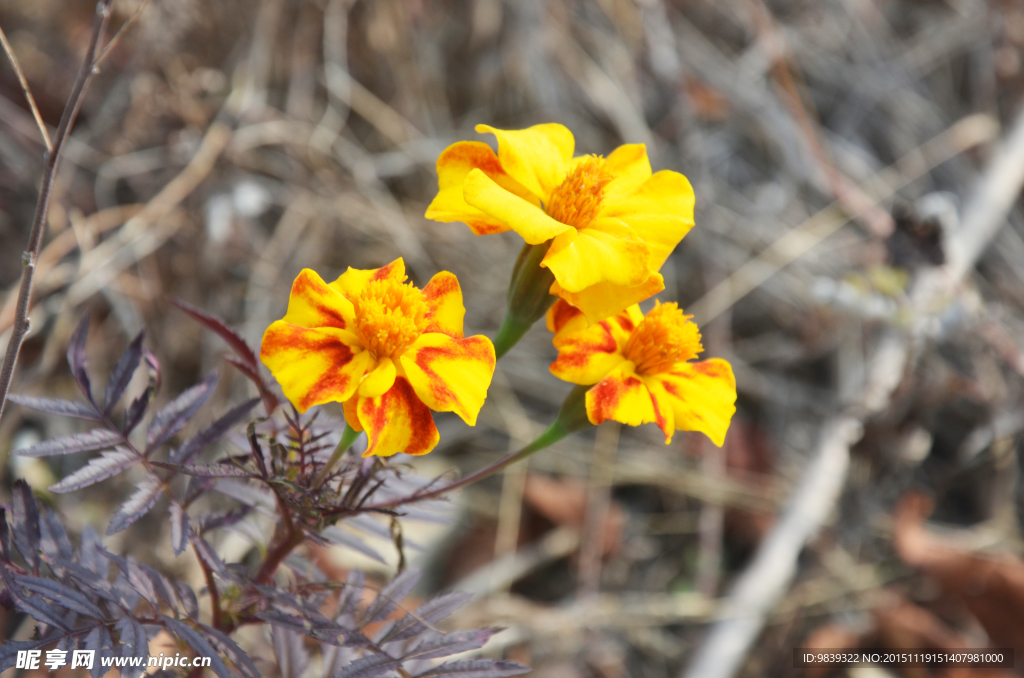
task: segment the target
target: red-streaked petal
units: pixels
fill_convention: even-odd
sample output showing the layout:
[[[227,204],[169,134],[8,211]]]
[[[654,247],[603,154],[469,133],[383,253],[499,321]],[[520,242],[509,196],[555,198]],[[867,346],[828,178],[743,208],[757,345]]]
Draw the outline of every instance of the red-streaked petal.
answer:
[[[548,330],[553,333],[558,333],[564,328],[568,326],[568,331],[577,331],[587,326],[587,321],[580,310],[562,299],[558,299],[548,310],[546,314],[546,325]],[[568,323],[572,323],[571,327]]]
[[[557,377],[571,383],[586,385],[597,383],[626,360],[621,351],[642,316],[639,307],[586,327],[583,316],[576,316],[562,327],[552,341],[559,353],[558,358],[551,364],[550,371]]]
[[[358,418],[358,406],[359,398],[357,394],[343,403],[343,413],[347,424],[357,431],[362,431],[364,430]]]
[[[627,360],[623,362],[586,393],[586,407],[589,420],[596,425],[610,419],[632,426],[656,421],[655,400],[643,380],[635,372],[635,368],[632,362]]]
[[[362,456],[391,456],[399,452],[414,455],[421,455],[430,452],[438,443],[439,435],[429,409],[417,396],[409,382],[403,377],[398,377],[389,391],[375,398],[359,398],[357,409],[360,424],[367,433],[368,447]]]
[[[349,267],[346,272],[329,285],[349,299],[358,297],[368,283],[372,281],[390,279],[400,283],[406,279],[404,260],[400,257],[384,266],[377,269],[362,270]]]
[[[628,308],[664,290],[664,281],[660,273],[655,273],[638,286],[620,286],[605,282],[600,283],[575,293],[566,291],[556,282],[551,285],[550,292],[581,310],[589,322],[593,323],[615,315]]]
[[[499,146],[498,155],[502,168],[521,185],[538,197],[545,199],[564,178],[573,155],[574,141],[572,133],[564,126],[554,123],[537,125],[523,130],[501,130],[485,125],[476,125],[476,131],[482,133],[491,132],[497,137]]]
[[[471,170],[479,169],[506,190],[536,204],[538,199],[506,173],[494,151],[486,143],[473,141],[462,141],[449,146],[437,160],[439,192],[426,211],[426,218],[445,223],[460,221],[466,223],[476,235],[502,232],[510,229],[506,223],[489,215],[470,205],[464,200],[463,189],[464,180]]]
[[[675,415],[675,424],[680,430],[699,431],[705,434],[718,446],[722,445],[732,417],[735,412],[736,389],[734,376],[729,362],[719,359],[710,359],[703,361],[676,364],[671,372],[650,377],[658,381],[669,399]]]
[[[434,276],[423,289],[427,304],[430,309],[429,322],[425,332],[430,333],[440,332],[456,338],[463,338],[463,320],[465,313],[465,309],[460,285],[455,275],[446,271],[442,271]]]
[[[339,291],[331,287],[312,269],[303,269],[294,281],[290,295],[287,312],[282,320],[290,324],[306,328],[331,327],[345,329],[353,316],[353,305]]]
[[[483,336],[455,339],[445,334],[432,333],[422,335],[399,359],[401,366],[420,399],[434,411],[453,411],[469,425],[475,425],[478,413],[484,402],[495,366],[495,353],[491,341]]]
[[[333,328],[307,329],[280,320],[271,324],[265,333],[262,341],[260,357],[280,384],[285,395],[301,413],[311,407],[328,402],[345,402],[354,394],[364,373],[375,366],[376,361],[370,353],[363,350],[357,338],[350,331]]]

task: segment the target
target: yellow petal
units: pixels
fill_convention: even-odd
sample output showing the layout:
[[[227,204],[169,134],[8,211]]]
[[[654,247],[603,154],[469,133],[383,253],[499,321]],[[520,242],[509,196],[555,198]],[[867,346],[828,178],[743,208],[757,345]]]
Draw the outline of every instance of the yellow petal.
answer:
[[[421,336],[399,359],[401,366],[420,399],[434,411],[453,411],[469,425],[475,425],[478,413],[484,403],[495,365],[495,355],[493,345],[486,337],[478,336],[462,339],[456,339],[441,333],[429,333]]]
[[[644,144],[627,144],[619,147],[606,157],[606,167],[616,177],[604,187],[604,196],[610,196],[633,191],[651,177],[652,171]]]
[[[329,286],[340,292],[347,298],[356,298],[369,282],[376,280],[392,279],[400,283],[405,280],[406,276],[404,261],[401,257],[380,268],[365,270],[350,268],[337,279]]]
[[[566,332],[564,328],[555,338],[555,346],[559,352],[558,358],[550,365],[550,370],[554,376],[571,383],[586,385],[596,384],[626,360],[620,350],[620,344],[616,336],[619,324],[611,320],[606,320],[575,331]]]
[[[429,318],[429,324],[424,331],[428,333],[439,332],[444,333],[456,338],[463,338],[463,320],[465,313],[462,294],[460,285],[455,275],[445,270],[435,275],[423,289],[427,305],[430,309]]]
[[[569,331],[577,331],[586,327],[588,323],[580,310],[562,299],[558,299],[554,303],[548,310],[546,314],[546,325],[548,330],[553,333],[559,333],[564,327]]]
[[[693,214],[695,198],[692,187],[686,177],[678,173],[666,170],[656,173],[635,190],[627,193],[608,195],[602,203],[601,210],[593,225],[598,227],[602,219],[616,219],[626,223],[644,241],[652,246],[653,258],[651,264],[653,270],[658,270],[673,249],[694,225]]]
[[[536,203],[537,199],[505,172],[493,150],[486,143],[473,141],[462,141],[449,146],[438,158],[437,165],[439,192],[426,211],[426,218],[445,223],[459,221],[466,223],[476,235],[502,232],[508,230],[507,224],[466,203],[463,193],[464,180],[472,169],[480,169],[500,186],[532,203]]]
[[[664,389],[659,380],[648,377],[642,377],[652,397],[655,416],[654,422],[663,431],[666,445],[671,443],[676,428],[675,423],[675,411],[673,407],[673,400]]]
[[[637,426],[644,423],[657,422],[661,425],[666,421],[665,413],[659,409],[645,382],[635,372],[635,368],[632,362],[626,360],[586,393],[586,407],[589,420],[596,425],[608,419],[632,426]]]
[[[363,431],[363,427],[358,418],[358,407],[359,397],[356,395],[343,403],[343,413],[347,424],[357,431]]]
[[[567,231],[576,231],[571,226],[562,223],[550,217],[537,206],[502,188],[479,169],[474,169],[468,174],[464,183],[464,195],[466,202],[506,224],[520,235],[528,244],[539,244]]]
[[[307,329],[280,320],[272,323],[265,333],[262,341],[260,357],[280,384],[285,395],[301,413],[311,407],[328,402],[343,402],[352,397],[366,371],[374,366],[375,360],[369,352],[363,350],[357,338],[350,331],[333,328]]]
[[[353,305],[340,292],[332,288],[315,272],[310,269],[303,269],[294,281],[290,295],[287,312],[282,320],[290,324],[307,328],[329,327],[346,328],[353,318]]]
[[[604,282],[595,285],[575,293],[566,291],[556,282],[551,285],[550,292],[582,311],[588,322],[593,323],[615,315],[625,309],[653,296],[664,289],[663,277],[658,273],[654,273],[638,286],[619,286]]]
[[[623,286],[633,286],[641,284],[655,271],[650,270],[651,247],[640,239],[630,238],[625,234],[618,235],[591,228],[586,228],[575,233],[565,233],[555,238],[541,265],[551,270],[562,289],[572,292],[577,292],[602,282]]]
[[[671,372],[652,376],[650,380],[656,379],[665,391],[675,415],[675,424],[680,430],[699,431],[705,434],[718,446],[722,445],[732,417],[735,412],[736,389],[734,376],[730,364],[720,359],[710,359],[705,361],[681,363],[676,364]]]
[[[390,358],[385,357],[380,359],[375,369],[364,377],[358,388],[358,396],[365,398],[371,398],[379,396],[388,391],[392,386],[396,377],[396,369],[394,363]]]
[[[498,155],[502,168],[521,185],[541,199],[545,199],[564,178],[573,155],[574,141],[572,133],[561,124],[549,123],[534,126],[524,130],[505,131],[485,125],[476,125],[476,131],[482,133],[489,132],[494,134],[498,141]]]
[[[375,398],[359,398],[357,409],[360,424],[367,434],[368,446],[363,456],[390,456],[400,452],[413,455],[426,454],[436,446],[440,438],[429,409],[419,400],[406,378],[398,377],[389,391]]]

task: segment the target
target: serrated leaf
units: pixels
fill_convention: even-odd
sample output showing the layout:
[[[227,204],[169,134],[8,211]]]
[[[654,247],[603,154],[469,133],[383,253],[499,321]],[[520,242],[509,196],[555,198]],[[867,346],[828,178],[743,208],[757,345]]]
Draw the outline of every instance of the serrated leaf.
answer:
[[[99,537],[93,528],[89,525],[85,525],[82,530],[79,553],[80,553],[80,561],[83,566],[97,575],[105,579],[109,571],[109,563],[103,556],[101,542]]]
[[[466,592],[454,591],[439,596],[423,604],[414,611],[408,614],[396,623],[381,641],[383,643],[407,639],[421,633],[431,625],[447,617],[455,611],[463,606],[472,598],[472,594]]]
[[[150,424],[147,434],[147,452],[152,450],[168,440],[184,426],[212,393],[217,381],[216,373],[211,373],[200,383],[188,389],[158,411]]]
[[[220,678],[232,678],[231,672],[225,664],[214,647],[199,633],[189,625],[183,622],[161,615],[160,618],[168,630],[175,634],[191,647],[198,655],[211,658],[211,669]]]
[[[16,607],[30,616],[37,621],[65,631],[70,631],[63,619],[61,615],[61,611],[44,600],[42,596],[36,595],[34,596],[20,596],[14,597]]]
[[[15,575],[15,581],[19,586],[39,594],[59,605],[69,610],[73,610],[83,615],[99,620],[105,619],[102,611],[83,594],[59,582],[43,578],[24,575]]]
[[[226,567],[209,543],[204,539],[193,531],[191,535],[191,541],[198,557],[215,573],[223,579],[229,579],[229,575]]]
[[[497,629],[481,629],[469,631],[458,631],[426,639],[417,645],[413,649],[406,653],[405,658],[428,659],[448,656],[480,648],[493,636]]]
[[[37,504],[31,489],[24,480],[18,480],[13,487],[13,538],[15,547],[31,568],[33,572],[38,572],[40,563],[40,547],[41,533],[39,523],[39,513]]]
[[[156,389],[150,386],[144,392],[134,399],[130,405],[126,410],[124,424],[124,431],[126,435],[135,429],[142,420],[153,396]]]
[[[94,403],[89,380],[86,370],[86,355],[85,351],[90,322],[88,314],[85,314],[80,321],[70,340],[66,355],[71,372],[83,393],[91,403]]]
[[[60,522],[56,514],[48,510],[43,510],[40,517],[41,539],[41,550],[47,557],[54,559],[73,560],[73,550],[64,527]]]
[[[420,571],[410,569],[397,575],[394,579],[383,588],[364,614],[360,620],[360,627],[385,618],[396,608],[399,603],[409,595],[421,577]]]
[[[276,626],[271,627],[271,638],[274,655],[278,665],[281,678],[299,678],[307,668],[309,661],[309,652],[305,649],[303,636],[293,631]]]
[[[115,475],[129,468],[139,461],[140,457],[127,447],[118,447],[113,450],[103,452],[100,456],[92,459],[85,465],[49,488],[51,492],[60,494],[81,489],[92,485]]]
[[[532,671],[529,667],[511,661],[484,659],[466,659],[443,663],[438,666],[417,675],[416,678],[508,678]]]
[[[69,454],[106,449],[114,446],[122,441],[122,437],[119,433],[105,429],[94,429],[90,431],[52,439],[15,452],[16,456],[35,457],[40,457]]]
[[[127,528],[148,512],[156,502],[163,490],[163,484],[160,478],[154,475],[148,475],[138,486],[135,491],[112,518],[107,530],[107,535],[114,534]]]
[[[7,398],[12,402],[36,411],[55,415],[72,417],[94,421],[101,421],[100,416],[91,405],[66,400],[42,398],[13,394]]]
[[[187,547],[189,542],[189,518],[183,507],[177,501],[171,501],[169,510],[171,530],[171,543],[175,555],[181,555]]]
[[[253,473],[237,466],[221,463],[216,464],[194,464],[186,466],[176,465],[171,464],[166,466],[182,474],[199,478],[255,478]]]
[[[192,620],[198,620],[199,612],[198,601],[195,593],[191,587],[185,583],[175,580],[174,585],[181,600],[186,614]]]
[[[227,655],[236,666],[242,669],[242,674],[251,678],[260,678],[261,674],[247,654],[229,637],[220,631],[209,626],[203,625],[199,625],[200,629],[205,633],[212,638],[213,644],[219,647],[222,652]]]
[[[7,509],[0,507],[0,555],[4,562],[10,562],[11,558],[11,538],[9,526],[7,520]]]
[[[110,375],[105,391],[104,402],[104,413],[109,415],[114,406],[123,394],[138,366],[142,358],[142,345],[144,332],[140,332],[130,344],[121,356]]]
[[[400,666],[403,661],[384,655],[371,655],[356,660],[335,674],[332,678],[375,678],[388,672]]]
[[[208,446],[219,439],[232,428],[244,420],[250,411],[261,401],[258,397],[249,400],[234,408],[213,423],[181,446],[170,457],[171,463],[186,464],[196,455]]]
[[[346,616],[350,616],[354,617],[363,594],[365,582],[365,576],[363,572],[354,568],[348,574],[346,578],[346,582],[339,596],[336,619]]]
[[[170,298],[169,301],[204,326],[218,334],[244,362],[255,370],[258,366],[256,356],[245,340],[234,330],[226,325],[224,321],[188,303],[176,298]]]
[[[384,564],[387,562],[381,554],[364,542],[356,537],[335,526],[331,526],[321,531],[321,537],[332,544],[343,546],[364,554],[372,559]]]

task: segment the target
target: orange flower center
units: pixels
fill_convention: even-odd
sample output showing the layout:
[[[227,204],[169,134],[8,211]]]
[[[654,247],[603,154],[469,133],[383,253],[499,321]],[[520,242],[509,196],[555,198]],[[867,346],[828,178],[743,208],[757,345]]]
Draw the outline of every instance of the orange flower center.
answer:
[[[429,310],[423,292],[409,283],[399,282],[392,279],[370,281],[353,302],[356,319],[356,332],[364,345],[376,358],[393,357],[401,353],[421,335],[428,325],[427,317]]]
[[[700,341],[701,337],[697,325],[689,320],[692,316],[684,315],[675,302],[655,306],[633,332],[626,344],[623,352],[626,358],[635,364],[637,373],[643,375],[652,375],[667,372],[676,364],[690,360],[703,351]]]
[[[552,191],[546,206],[546,213],[559,222],[581,229],[587,227],[597,215],[604,195],[604,188],[615,177],[608,168],[606,160],[601,156],[591,155],[581,160],[559,185]]]

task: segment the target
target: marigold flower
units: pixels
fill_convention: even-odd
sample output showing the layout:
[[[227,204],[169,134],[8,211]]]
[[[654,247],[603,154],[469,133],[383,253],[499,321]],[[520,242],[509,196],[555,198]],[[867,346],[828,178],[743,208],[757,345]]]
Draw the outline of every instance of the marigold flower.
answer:
[[[439,192],[425,213],[428,218],[443,222],[464,221],[476,235],[516,230],[530,246],[551,242],[539,265],[550,270],[555,280],[549,291],[581,309],[591,323],[609,317],[665,289],[659,270],[673,249],[693,225],[694,193],[687,179],[676,171],[652,172],[644,144],[623,145],[606,157],[591,155],[573,157],[574,139],[568,128],[558,124],[545,124],[518,131],[506,131],[479,124],[476,131],[493,133],[498,139],[498,154],[483,142],[461,141],[447,148],[438,159]]]
[[[560,300],[547,313],[548,328],[555,333],[554,344],[560,353],[550,369],[555,376],[578,385],[595,385],[586,392],[586,412],[591,423],[599,424],[609,418],[632,426],[653,422],[660,426],[668,444],[676,429],[704,432],[716,445],[722,446],[733,413],[736,396],[735,381],[730,365],[720,358],[691,362],[703,349],[698,328],[674,303],[658,304],[645,316],[636,304],[611,318],[589,326],[579,310]]]
[[[269,326],[262,340],[261,359],[277,379],[287,397],[300,412],[327,402],[343,402],[345,418],[351,428],[367,431],[368,447],[364,455],[425,454],[435,447],[440,438],[430,411],[453,411],[472,427],[485,399],[495,366],[494,348],[486,336],[463,337],[464,308],[458,279],[450,272],[437,273],[421,291],[406,280],[404,261],[400,258],[381,268],[370,270],[349,269],[330,285],[324,282],[316,272],[305,268],[293,283],[286,315]]]

